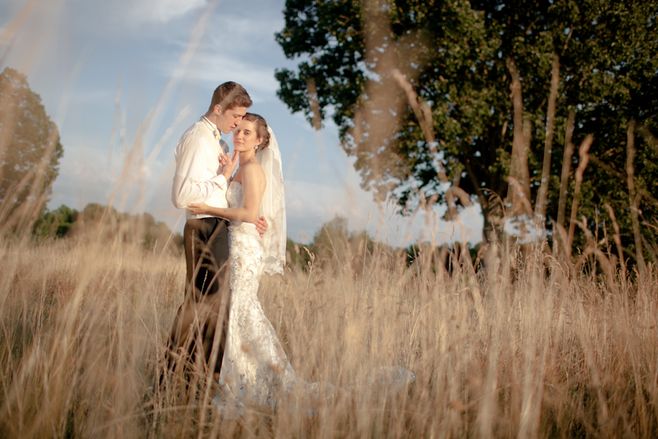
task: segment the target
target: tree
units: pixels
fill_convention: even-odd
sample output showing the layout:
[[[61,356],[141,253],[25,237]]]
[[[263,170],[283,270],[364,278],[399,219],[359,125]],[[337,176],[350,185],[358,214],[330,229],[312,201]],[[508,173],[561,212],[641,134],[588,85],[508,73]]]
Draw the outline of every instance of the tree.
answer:
[[[616,210],[625,249],[635,246],[631,231],[631,208],[627,187],[618,183],[626,180],[627,133],[629,124],[636,123],[645,135],[636,137],[635,181],[638,186],[636,203],[642,207],[640,221],[651,223],[657,214],[658,149],[648,146],[658,130],[658,41],[656,37],[656,2],[608,2],[603,0],[489,1],[436,0],[423,2],[372,0],[315,1],[287,0],[285,10],[285,27],[275,36],[287,57],[300,62],[295,69],[278,69],[275,75],[280,85],[278,96],[294,111],[301,111],[315,127],[330,116],[338,127],[342,148],[354,158],[365,189],[372,190],[377,198],[391,197],[397,200],[403,213],[429,202],[451,203],[449,188],[460,187],[481,204],[487,225],[492,225],[495,214],[492,194],[505,199],[510,175],[518,179],[525,197],[542,211],[547,221],[556,222],[560,195],[559,185],[570,113],[575,114],[571,140],[576,146],[592,133],[591,162],[582,185],[578,215],[594,218],[609,204]],[[642,228],[642,239],[655,244],[655,226]],[[571,176],[579,158],[576,154],[566,158]],[[516,76],[519,99],[514,102],[509,95]],[[544,162],[548,165],[544,195],[540,195]],[[568,205],[574,190],[571,179],[563,202]],[[520,142],[522,155],[513,161],[514,142]],[[552,81],[558,84],[555,98],[551,98]]]
[[[313,241],[307,248],[309,253],[307,261],[311,265],[318,265],[333,270],[350,270],[354,273],[361,273],[365,265],[365,261],[374,257],[379,258],[381,263],[389,263],[395,260],[395,256],[400,250],[374,240],[367,231],[349,232],[347,218],[336,216],[321,226],[314,236]]]
[[[11,68],[5,68],[0,75],[0,219],[5,225],[9,224],[15,227],[30,226],[43,210],[51,192],[51,187],[59,171],[59,162],[63,154],[63,150],[56,125],[52,122],[41,102],[40,96],[30,89],[25,75]]]
[[[57,238],[61,238],[66,236],[71,232],[72,228],[78,217],[78,211],[65,205],[62,205],[54,210],[50,211],[46,210],[35,223],[33,233],[36,239]]]
[[[77,216],[71,231],[73,235],[84,240],[98,241],[108,244],[136,244],[149,251],[179,253],[183,250],[183,236],[173,233],[165,223],[158,221],[149,213],[131,214],[117,211],[114,207],[101,205],[96,203],[88,203]]]
[[[313,242],[311,247],[319,262],[323,263],[327,263],[333,260],[340,260],[344,262],[348,254],[348,250],[350,246],[349,241],[348,223],[346,218],[337,216],[332,219],[321,226],[314,236]]]

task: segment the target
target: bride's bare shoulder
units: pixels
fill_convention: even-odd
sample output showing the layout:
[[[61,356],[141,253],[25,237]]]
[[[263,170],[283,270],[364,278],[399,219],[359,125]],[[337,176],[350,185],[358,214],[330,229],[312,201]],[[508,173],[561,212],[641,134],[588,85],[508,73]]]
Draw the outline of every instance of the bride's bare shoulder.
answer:
[[[261,165],[257,161],[252,161],[243,165],[243,179],[245,178],[263,185],[265,182],[265,175]]]

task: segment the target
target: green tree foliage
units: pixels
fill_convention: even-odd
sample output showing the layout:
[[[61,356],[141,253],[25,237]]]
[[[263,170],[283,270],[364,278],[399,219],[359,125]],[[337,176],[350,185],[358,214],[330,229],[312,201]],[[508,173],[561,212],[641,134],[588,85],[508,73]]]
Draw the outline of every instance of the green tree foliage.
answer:
[[[78,216],[78,211],[65,205],[62,205],[54,210],[44,212],[35,223],[33,233],[36,239],[57,238],[61,238],[67,236],[70,232]]]
[[[553,59],[559,61],[559,82],[546,218],[556,220],[562,162],[568,114],[575,112],[573,142],[577,147],[587,134],[595,135],[583,184],[578,218],[603,216],[605,203],[614,207],[625,248],[633,245],[625,165],[627,129],[631,121],[637,122],[635,172],[643,240],[655,247],[658,182],[658,151],[652,139],[658,131],[658,73],[657,2],[609,2],[604,0],[498,1],[429,0],[423,2],[403,0],[371,0],[315,1],[287,0],[285,8],[285,27],[275,36],[287,57],[298,61],[297,68],[276,70],[280,97],[293,111],[301,111],[314,126],[330,117],[338,125],[342,146],[355,160],[364,188],[397,200],[403,210],[414,208],[429,198],[445,203],[446,185],[437,175],[444,169],[451,184],[461,187],[481,204],[487,220],[493,213],[495,195],[506,197],[514,126],[510,87],[510,62],[515,65],[521,78],[524,117],[530,128],[528,157],[530,201],[534,203],[540,183],[547,124],[547,110]],[[391,79],[393,66],[405,74],[418,97],[430,107],[435,143],[424,133],[411,106],[400,104],[405,92]],[[375,119],[397,118],[392,135],[380,139],[357,119],[363,101],[379,102]],[[369,84],[384,84],[380,89],[396,96],[381,101]],[[383,17],[390,25],[389,35],[368,22]],[[579,159],[577,152],[570,160],[571,176]],[[377,46],[369,49],[367,43],[374,41]]]
[[[48,116],[39,96],[30,89],[25,75],[11,68],[5,68],[0,75],[0,215],[5,221],[13,215],[16,223],[27,222],[36,219],[50,196],[52,185],[59,172],[59,162],[63,154],[63,148],[61,144],[57,127]],[[26,206],[27,213],[21,214],[15,211],[20,206]]]

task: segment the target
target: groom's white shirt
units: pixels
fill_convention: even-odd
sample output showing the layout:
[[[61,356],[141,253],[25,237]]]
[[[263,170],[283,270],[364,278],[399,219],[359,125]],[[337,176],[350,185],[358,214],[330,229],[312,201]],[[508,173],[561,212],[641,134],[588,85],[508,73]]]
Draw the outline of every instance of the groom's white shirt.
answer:
[[[226,178],[221,173],[222,167],[219,161],[219,153],[228,153],[228,145],[223,141],[216,126],[206,119],[203,118],[194,124],[183,134],[176,147],[175,153],[176,167],[172,188],[172,200],[175,207],[180,208],[185,208],[192,203],[204,203],[216,207],[227,207],[226,192],[228,186]],[[188,210],[187,218],[199,218],[210,217],[210,215],[191,215]]]

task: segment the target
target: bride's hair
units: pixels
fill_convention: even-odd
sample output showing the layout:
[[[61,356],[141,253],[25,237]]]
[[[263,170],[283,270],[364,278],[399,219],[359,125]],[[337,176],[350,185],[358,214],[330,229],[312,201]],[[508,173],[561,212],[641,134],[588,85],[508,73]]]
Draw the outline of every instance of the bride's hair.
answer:
[[[267,123],[265,119],[261,116],[257,114],[253,113],[246,113],[243,119],[254,123],[256,127],[256,133],[258,138],[259,136],[262,140],[261,144],[258,145],[257,151],[267,148],[269,145],[270,139],[270,135]]]

